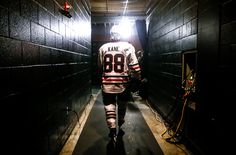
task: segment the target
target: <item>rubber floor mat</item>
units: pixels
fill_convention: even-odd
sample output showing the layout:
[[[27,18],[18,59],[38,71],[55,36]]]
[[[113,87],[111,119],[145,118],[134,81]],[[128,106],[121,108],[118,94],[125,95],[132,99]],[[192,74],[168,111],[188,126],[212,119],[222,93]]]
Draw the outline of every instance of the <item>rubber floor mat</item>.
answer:
[[[73,155],[164,155],[160,147],[154,137],[151,131],[145,121],[136,105],[132,102],[128,104],[127,111],[125,119],[125,122],[122,127],[123,131],[119,131],[116,143],[109,141],[108,135],[109,131],[106,125],[105,116],[104,105],[103,107],[101,92],[98,96],[90,113],[80,136],[73,152]]]

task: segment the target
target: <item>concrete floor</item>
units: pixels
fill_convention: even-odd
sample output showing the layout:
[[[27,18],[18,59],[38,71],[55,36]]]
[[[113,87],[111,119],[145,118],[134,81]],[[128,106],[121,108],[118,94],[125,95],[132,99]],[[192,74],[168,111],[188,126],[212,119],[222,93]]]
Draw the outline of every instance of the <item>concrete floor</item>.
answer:
[[[188,150],[186,148],[183,144],[174,144],[166,142],[164,138],[168,137],[170,135],[166,134],[164,135],[162,134],[166,131],[166,127],[164,122],[158,113],[157,113],[152,109],[147,101],[142,99],[138,95],[134,94],[133,93],[133,98],[134,102],[128,103],[132,105],[130,106],[136,107],[138,108],[141,114],[153,135],[154,139],[161,149],[164,155],[192,155],[192,153]],[[94,88],[93,91],[93,98],[87,106],[78,123],[74,129],[70,137],[60,153],[60,155],[73,155],[73,151],[79,146],[76,146],[81,135],[82,131],[89,116],[91,110],[100,92],[100,88]],[[135,154],[133,153],[128,153],[128,152],[124,154]],[[129,111],[127,111],[127,115],[129,115]],[[126,116],[129,117],[131,116]],[[129,146],[132,147],[134,146]],[[130,150],[125,150],[128,151]]]
[[[167,129],[164,122],[161,117],[156,111],[151,108],[148,102],[149,101],[143,100],[138,96],[133,95],[135,101],[134,105],[135,103],[138,107],[152,132],[157,142],[161,148],[165,155],[194,155],[182,144],[175,144],[167,142],[165,139],[166,138],[171,137],[167,134],[162,135]]]

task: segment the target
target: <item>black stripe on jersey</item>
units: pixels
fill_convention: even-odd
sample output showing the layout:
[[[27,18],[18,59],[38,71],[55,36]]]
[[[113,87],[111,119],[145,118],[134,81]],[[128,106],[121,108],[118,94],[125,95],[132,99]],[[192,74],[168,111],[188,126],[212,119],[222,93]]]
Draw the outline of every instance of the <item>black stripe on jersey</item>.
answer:
[[[131,66],[140,65],[137,63],[135,64],[131,64],[128,66]]]
[[[130,71],[133,73],[138,73],[142,71],[140,70],[135,71],[137,70],[135,70]]]

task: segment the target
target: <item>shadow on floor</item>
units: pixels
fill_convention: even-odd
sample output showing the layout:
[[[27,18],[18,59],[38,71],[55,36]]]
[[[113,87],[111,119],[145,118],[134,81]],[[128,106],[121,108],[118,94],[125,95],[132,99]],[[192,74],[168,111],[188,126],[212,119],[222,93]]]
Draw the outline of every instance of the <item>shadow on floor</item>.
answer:
[[[160,147],[156,141],[153,135],[137,106],[132,102],[128,104],[127,113],[125,119],[126,120],[122,128],[123,130],[118,132],[117,140],[115,145],[109,141],[108,133],[109,131],[106,125],[105,116],[104,106],[103,106],[101,93],[99,93],[92,109],[90,113],[80,136],[73,152],[73,155],[164,155]]]

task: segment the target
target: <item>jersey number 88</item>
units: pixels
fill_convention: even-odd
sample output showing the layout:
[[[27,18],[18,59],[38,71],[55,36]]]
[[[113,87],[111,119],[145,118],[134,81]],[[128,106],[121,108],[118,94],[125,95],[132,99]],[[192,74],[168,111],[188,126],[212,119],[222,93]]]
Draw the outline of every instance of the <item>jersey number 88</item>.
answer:
[[[124,71],[124,55],[120,54],[116,54],[114,55],[110,54],[106,54],[104,57],[104,71],[107,72],[112,72],[112,71],[120,73]]]

